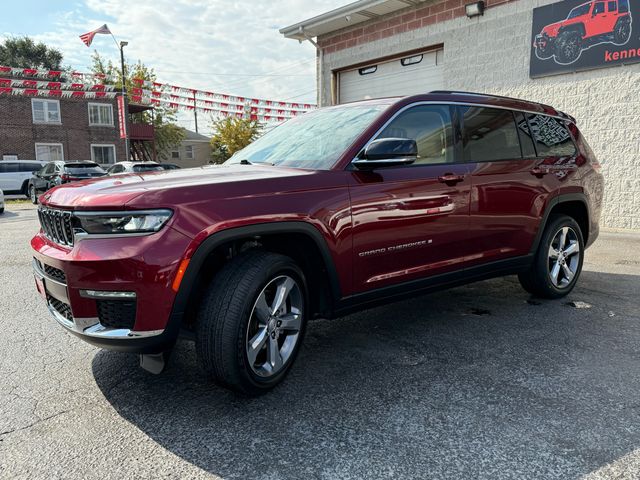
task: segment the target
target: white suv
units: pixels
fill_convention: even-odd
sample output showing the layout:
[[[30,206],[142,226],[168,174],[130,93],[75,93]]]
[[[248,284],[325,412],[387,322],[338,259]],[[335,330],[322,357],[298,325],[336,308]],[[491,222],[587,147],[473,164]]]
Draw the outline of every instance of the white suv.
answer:
[[[34,172],[40,170],[46,162],[30,160],[0,160],[0,188],[6,194],[21,194],[28,195],[27,191],[28,183]]]

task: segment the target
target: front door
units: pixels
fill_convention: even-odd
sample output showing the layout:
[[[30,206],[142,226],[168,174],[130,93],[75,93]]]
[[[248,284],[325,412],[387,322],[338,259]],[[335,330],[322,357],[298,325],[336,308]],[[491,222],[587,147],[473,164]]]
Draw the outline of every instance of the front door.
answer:
[[[453,107],[445,105],[418,104],[402,111],[384,129],[376,138],[410,138],[417,141],[419,159],[411,166],[380,168],[373,171],[352,170],[350,178],[350,191],[352,206],[354,269],[354,292],[361,292],[462,268],[468,249],[467,241],[468,235],[470,181],[469,168],[457,155],[458,133],[452,122]]]

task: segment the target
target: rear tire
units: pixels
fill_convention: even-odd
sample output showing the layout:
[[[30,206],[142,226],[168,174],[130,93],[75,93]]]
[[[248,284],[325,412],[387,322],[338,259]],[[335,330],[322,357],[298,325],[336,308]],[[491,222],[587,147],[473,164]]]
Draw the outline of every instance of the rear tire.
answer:
[[[282,381],[290,369],[296,357],[303,337],[306,321],[307,290],[303,272],[292,259],[286,256],[258,250],[250,250],[236,257],[222,268],[215,276],[201,303],[197,317],[196,336],[196,349],[198,357],[207,373],[220,385],[253,396],[265,393]]]
[[[631,33],[631,21],[622,19],[616,23],[613,32],[614,43],[617,45],[623,45],[627,43],[630,37]]]
[[[544,231],[532,264],[529,270],[518,275],[519,280],[523,288],[530,293],[542,298],[555,299],[563,297],[572,291],[581,273],[584,257],[584,245],[583,236],[579,226],[573,218],[565,215],[552,215]]]
[[[29,188],[29,197],[31,201],[34,205],[38,204],[38,198],[35,186],[31,185]]]

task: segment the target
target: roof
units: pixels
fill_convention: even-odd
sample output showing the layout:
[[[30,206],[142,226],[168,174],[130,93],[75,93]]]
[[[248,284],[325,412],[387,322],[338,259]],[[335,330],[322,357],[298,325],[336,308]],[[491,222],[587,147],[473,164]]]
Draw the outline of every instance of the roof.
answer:
[[[426,2],[428,0],[360,0],[278,30],[286,37],[299,40],[303,40],[332,32],[350,26],[365,22],[412,6],[416,6]]]
[[[185,141],[204,141],[209,142],[210,138],[206,136],[190,130],[186,129],[185,130]]]

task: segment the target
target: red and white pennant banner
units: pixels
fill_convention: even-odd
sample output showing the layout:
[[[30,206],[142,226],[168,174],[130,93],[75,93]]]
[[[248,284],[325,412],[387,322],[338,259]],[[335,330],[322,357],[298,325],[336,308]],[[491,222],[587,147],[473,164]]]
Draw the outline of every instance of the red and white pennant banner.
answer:
[[[54,81],[40,81],[29,79],[18,79],[0,78],[0,87],[28,88],[29,89],[46,89],[86,91],[115,91],[115,86],[111,85],[95,84],[91,85],[83,83],[78,83]]]
[[[62,77],[68,76],[78,81],[100,83],[100,82],[113,83],[116,79],[100,73],[94,74],[79,72],[76,71],[68,72],[61,70],[55,70],[0,66],[0,76],[25,77],[33,78],[58,79]]]
[[[102,98],[112,99],[116,96],[117,92],[93,91],[79,91],[55,89],[34,89],[26,88],[4,87],[0,87],[0,94],[31,96],[48,97],[77,98],[95,99]]]

